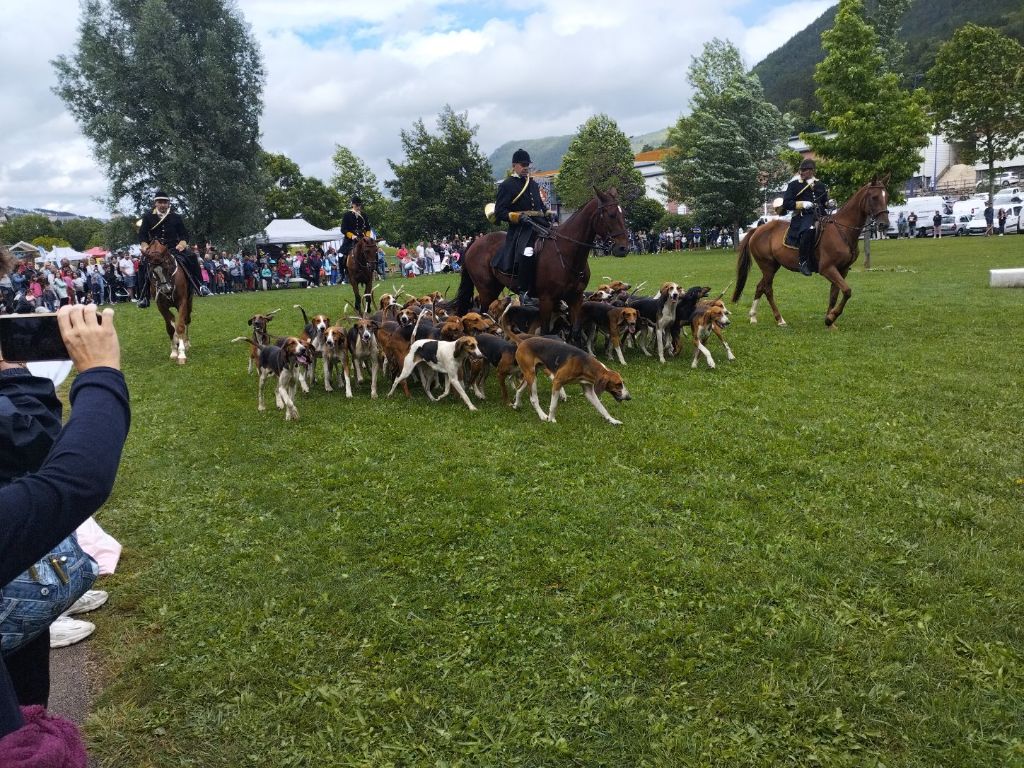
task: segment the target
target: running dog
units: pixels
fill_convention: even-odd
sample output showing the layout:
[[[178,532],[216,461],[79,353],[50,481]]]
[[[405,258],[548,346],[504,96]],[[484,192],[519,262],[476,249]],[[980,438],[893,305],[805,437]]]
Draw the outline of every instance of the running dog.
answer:
[[[311,353],[298,337],[287,337],[279,344],[264,345],[259,347],[259,362],[258,409],[261,413],[266,410],[263,394],[263,387],[266,380],[273,376],[277,377],[275,398],[277,409],[285,409],[285,420],[298,420],[299,416],[294,400],[296,388],[302,367],[308,365]],[[252,340],[246,337],[236,337],[233,342],[245,341],[256,347]]]
[[[431,386],[425,380],[424,384],[428,397],[433,401],[443,399],[453,387],[471,411],[477,410],[465,390],[460,377],[463,361],[472,358],[482,358],[482,354],[474,337],[464,336],[454,341],[432,340],[421,340],[413,342],[405,358],[402,370],[395,380],[388,395],[390,397],[398,386],[411,376],[418,364],[426,364],[433,372],[445,374],[446,380],[444,390],[436,399],[431,391]]]

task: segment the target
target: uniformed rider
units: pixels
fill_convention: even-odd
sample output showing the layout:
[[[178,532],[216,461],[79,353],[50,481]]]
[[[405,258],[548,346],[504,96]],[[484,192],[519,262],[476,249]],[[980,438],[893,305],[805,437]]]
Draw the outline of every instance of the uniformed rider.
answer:
[[[176,251],[186,267],[195,290],[202,284],[201,273],[196,256],[188,251],[188,235],[182,217],[175,211],[171,209],[169,197],[161,190],[157,190],[153,197],[154,208],[142,216],[139,229],[139,240],[142,250],[138,273],[139,308],[143,309],[149,306],[151,289],[150,282],[150,266],[146,252],[152,242],[158,241],[170,250]]]
[[[532,216],[546,222],[549,212],[538,185],[530,175],[531,159],[527,151],[521,148],[515,151],[512,158],[512,172],[498,187],[494,210],[495,221],[509,223],[501,264],[506,265],[512,263],[513,274],[517,275],[518,290],[524,303],[532,299],[537,266],[533,246],[538,232],[527,219]]]
[[[806,276],[812,275],[816,267],[814,257],[816,234],[816,223],[821,216],[825,215],[828,198],[828,193],[824,184],[814,176],[816,165],[815,161],[808,158],[800,163],[798,176],[791,180],[783,196],[780,212],[793,212],[785,245],[799,250],[799,271]]]
[[[341,255],[346,258],[358,238],[364,236],[372,236],[371,226],[366,215],[363,210],[363,202],[359,196],[352,196],[350,210],[346,211],[342,219],[341,230],[343,234],[343,241],[341,247]]]

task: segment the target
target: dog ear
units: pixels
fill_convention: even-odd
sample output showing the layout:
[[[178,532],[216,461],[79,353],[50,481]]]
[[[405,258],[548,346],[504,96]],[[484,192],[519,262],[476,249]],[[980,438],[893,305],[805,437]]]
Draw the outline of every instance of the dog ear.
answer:
[[[251,317],[248,321],[248,325],[251,326],[252,326],[255,319],[255,317]]]
[[[594,385],[594,391],[599,396],[606,390],[609,380],[608,371],[602,371]]]

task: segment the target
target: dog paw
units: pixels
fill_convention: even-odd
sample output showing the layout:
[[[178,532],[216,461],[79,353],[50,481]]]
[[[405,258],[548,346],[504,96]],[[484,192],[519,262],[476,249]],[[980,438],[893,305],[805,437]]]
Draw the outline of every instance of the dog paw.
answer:
[[[620,426],[623,422],[617,419],[611,418],[609,420],[608,418],[608,423],[615,426]]]
[[[261,405],[257,407],[259,412],[264,412],[267,410],[265,406],[264,405]]]

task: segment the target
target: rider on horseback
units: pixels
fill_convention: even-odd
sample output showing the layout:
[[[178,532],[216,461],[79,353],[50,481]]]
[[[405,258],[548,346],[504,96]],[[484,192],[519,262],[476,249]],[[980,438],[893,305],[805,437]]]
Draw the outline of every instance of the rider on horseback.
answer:
[[[139,308],[143,309],[149,306],[151,289],[150,282],[150,265],[147,256],[147,251],[153,240],[158,241],[168,248],[175,250],[180,254],[195,288],[203,284],[197,257],[187,250],[188,235],[181,216],[170,208],[170,198],[159,188],[154,194],[154,207],[152,211],[145,213],[139,223],[139,240],[142,250],[138,273]]]
[[[372,235],[371,227],[367,217],[363,210],[363,202],[360,197],[354,195],[351,199],[351,207],[342,217],[341,230],[343,234],[343,241],[341,247],[341,256],[346,258],[359,237]]]
[[[828,193],[824,184],[813,176],[816,166],[815,160],[803,159],[799,167],[799,175],[790,181],[777,209],[779,213],[793,211],[785,244],[788,248],[799,249],[799,271],[806,276],[811,276],[815,270],[814,256],[816,235],[816,221],[826,213]]]
[[[499,259],[499,269],[517,274],[518,291],[524,303],[530,299],[529,293],[533,290],[537,266],[532,245],[538,232],[528,219],[532,216],[548,217],[548,208],[541,195],[539,186],[529,173],[531,160],[527,151],[520,148],[512,156],[512,173],[499,185],[494,210],[495,222],[507,221],[509,225],[504,248]]]

